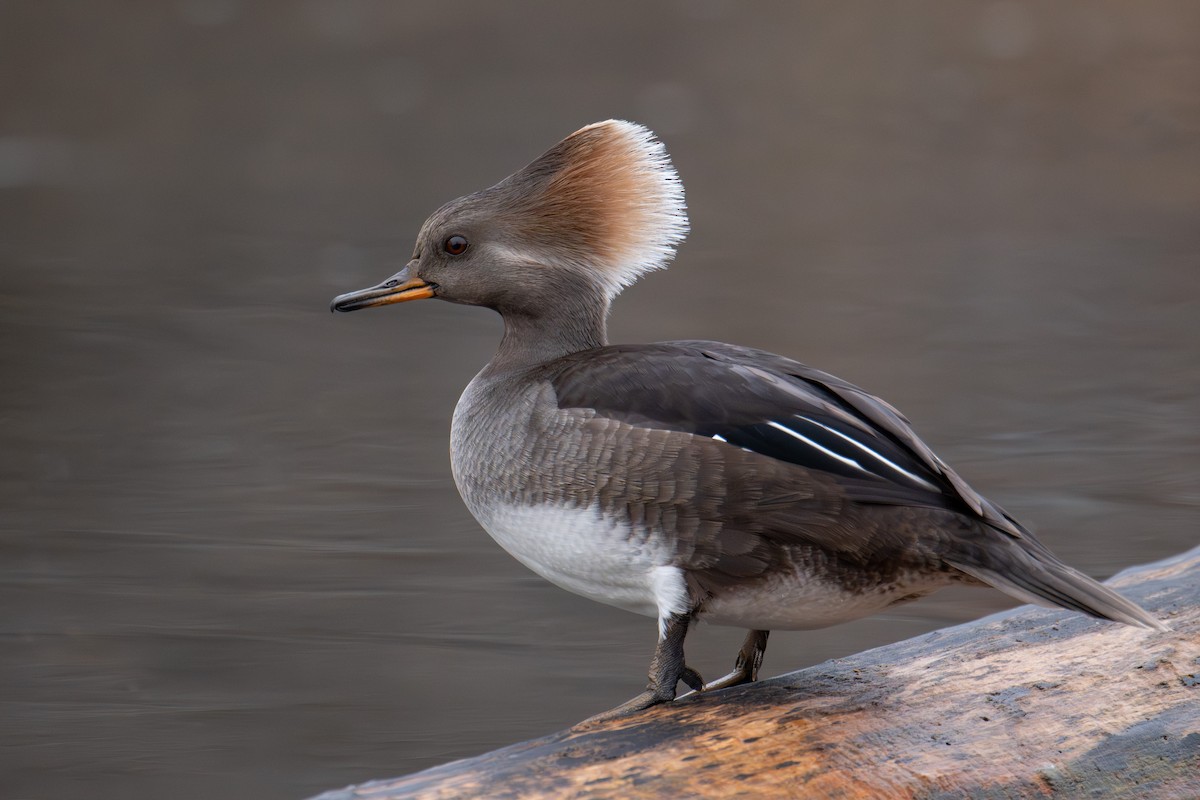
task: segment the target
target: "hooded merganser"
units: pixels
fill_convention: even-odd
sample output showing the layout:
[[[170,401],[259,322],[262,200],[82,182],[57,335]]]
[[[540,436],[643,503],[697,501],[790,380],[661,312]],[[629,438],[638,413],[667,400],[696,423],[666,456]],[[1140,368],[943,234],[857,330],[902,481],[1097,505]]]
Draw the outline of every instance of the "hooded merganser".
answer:
[[[612,299],[646,271],[665,267],[688,230],[682,185],[662,144],[643,126],[611,119],[582,128],[501,183],[443,205],[421,227],[413,257],[403,270],[376,287],[337,296],[331,309],[344,312],[429,297],[487,307],[502,314],[505,329],[497,354],[466,388],[454,412],[451,434],[452,473],[469,511],[502,547],[545,579],[582,596],[658,618],[659,636],[645,692],[602,716],[621,715],[675,699],[678,681],[700,691],[755,681],[771,629],[812,629],[863,617],[953,583],[993,586],[1021,600],[1081,611],[1095,617],[1158,630],[1167,628],[1141,608],[1060,561],[1011,515],[973,490],[917,437],[906,418],[884,401],[834,376],[768,352],[706,340],[609,346],[605,322]],[[684,661],[683,644],[689,625],[697,619],[750,629],[730,675],[707,685]]]

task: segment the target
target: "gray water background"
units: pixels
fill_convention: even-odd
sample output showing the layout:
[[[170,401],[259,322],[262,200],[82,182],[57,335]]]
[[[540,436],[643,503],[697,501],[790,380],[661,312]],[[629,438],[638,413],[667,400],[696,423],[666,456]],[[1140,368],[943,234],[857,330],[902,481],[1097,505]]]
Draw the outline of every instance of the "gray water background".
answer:
[[[1026,521],[1065,559],[1097,577],[1184,550],[1200,539],[1200,11],[1198,3],[676,3],[100,2],[0,3],[0,798],[294,798],[351,782],[396,775],[559,729],[639,691],[655,636],[654,622],[574,597],[536,578],[490,542],[459,503],[446,461],[448,422],[457,394],[495,348],[500,322],[487,311],[431,302],[332,316],[332,295],[378,282],[405,262],[422,219],[446,199],[492,184],[582,124],[610,117],[636,118],[661,133],[685,181],[694,231],[671,270],[647,277],[616,304],[610,330],[616,342],[706,337],[763,347],[829,370],[890,399],[973,485]],[[999,592],[960,590],[835,629],[773,635],[764,671],[773,675],[973,618],[1008,605]],[[729,666],[741,632],[702,626],[689,639],[689,661],[713,677]]]

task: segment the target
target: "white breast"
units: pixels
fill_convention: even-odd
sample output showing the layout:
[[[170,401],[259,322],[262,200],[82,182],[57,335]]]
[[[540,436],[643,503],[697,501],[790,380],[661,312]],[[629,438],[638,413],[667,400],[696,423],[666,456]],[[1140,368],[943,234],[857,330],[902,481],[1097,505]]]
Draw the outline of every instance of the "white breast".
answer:
[[[512,504],[497,504],[487,509],[473,509],[484,528],[508,552],[532,570],[558,586],[588,598],[648,616],[662,616],[662,612],[679,613],[686,610],[687,599],[681,571],[669,565],[669,554],[650,537],[634,535],[628,524],[605,518],[598,509],[583,509],[554,505],[527,506]]]
[[[668,552],[652,537],[632,534],[628,525],[604,517],[598,510],[549,505],[500,504],[475,514],[483,526],[504,549],[539,575],[562,588],[587,598],[659,619],[661,627],[667,615],[687,611],[689,603],[682,569],[671,566]],[[930,592],[944,582],[917,575],[906,576],[896,583],[865,592],[851,592],[832,582],[799,569],[731,588],[705,601],[701,618],[710,623],[756,629],[792,630],[822,628],[874,614],[901,599]]]

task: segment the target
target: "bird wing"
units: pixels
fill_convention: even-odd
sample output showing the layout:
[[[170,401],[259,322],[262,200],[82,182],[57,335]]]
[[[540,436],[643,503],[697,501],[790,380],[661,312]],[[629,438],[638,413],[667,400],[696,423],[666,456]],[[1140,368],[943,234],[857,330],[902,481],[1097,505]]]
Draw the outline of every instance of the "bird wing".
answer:
[[[888,403],[839,378],[772,353],[718,342],[685,341],[645,345],[617,345],[587,352],[587,358],[568,358],[552,380],[560,408],[588,409],[601,416],[635,426],[683,432],[736,447],[765,458],[789,463],[832,479],[854,502],[948,509],[978,518],[993,527],[1019,539],[1025,531],[1007,513],[978,494],[916,435],[907,419]]]
[[[704,577],[706,588],[762,574],[783,559],[827,559],[885,572],[910,568],[937,568],[953,539],[982,524],[1018,539],[1026,534],[1010,516],[975,492],[916,436],[907,420],[887,403],[842,380],[777,355],[721,343],[690,341],[642,345],[615,345],[562,359],[547,367],[560,414],[572,415],[589,431],[579,453],[597,496],[638,522],[660,528],[673,542],[680,565]]]
[[[620,504],[636,525],[641,522],[675,538],[677,561],[697,589],[710,593],[791,562],[860,590],[886,585],[910,570],[936,571],[951,567],[1023,600],[1073,608],[1095,616],[1157,629],[1165,627],[1144,610],[1062,563],[1007,513],[974,491],[918,438],[907,419],[884,401],[836,377],[764,351],[713,342],[689,341],[631,346],[612,346],[559,360],[547,377],[557,397],[559,414],[571,415],[590,433],[571,444],[589,465],[588,484],[601,502],[605,483],[616,485],[607,495],[609,506]]]

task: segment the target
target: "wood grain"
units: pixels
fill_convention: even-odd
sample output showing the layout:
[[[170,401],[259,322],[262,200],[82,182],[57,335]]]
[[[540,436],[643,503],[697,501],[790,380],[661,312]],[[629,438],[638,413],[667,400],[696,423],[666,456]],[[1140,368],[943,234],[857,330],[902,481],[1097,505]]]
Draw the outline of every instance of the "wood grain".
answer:
[[[635,798],[740,797],[751,798],[1097,798],[1179,800],[1200,798],[1200,551],[1200,546],[1173,559],[1129,570],[1109,581],[1174,628],[1163,634],[1095,620],[1070,612],[1024,607],[736,689],[682,700],[623,720],[586,725],[396,779],[376,781],[323,794],[319,800],[391,800],[395,798]]]

